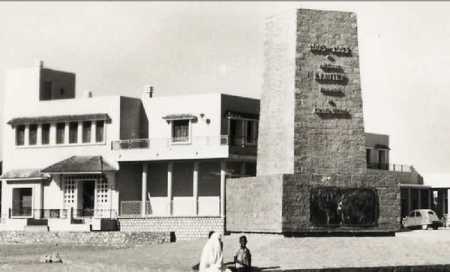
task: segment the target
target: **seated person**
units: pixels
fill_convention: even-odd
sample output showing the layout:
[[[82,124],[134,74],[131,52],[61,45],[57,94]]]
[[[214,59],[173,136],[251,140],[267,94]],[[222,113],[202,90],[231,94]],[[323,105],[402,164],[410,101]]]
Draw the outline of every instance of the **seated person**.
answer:
[[[246,236],[242,236],[239,238],[240,246],[234,257],[234,261],[236,270],[238,272],[251,272],[251,257],[250,250],[246,247],[247,241],[247,240]]]

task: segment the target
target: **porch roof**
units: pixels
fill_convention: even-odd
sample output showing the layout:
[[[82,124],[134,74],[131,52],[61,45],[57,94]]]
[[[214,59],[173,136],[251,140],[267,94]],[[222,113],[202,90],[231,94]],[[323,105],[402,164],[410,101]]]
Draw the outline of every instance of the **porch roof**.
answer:
[[[259,118],[258,114],[251,113],[235,112],[231,111],[227,111],[224,116],[230,119],[243,119],[258,120]]]
[[[386,149],[390,150],[389,146],[382,144],[376,144],[375,147],[375,149]]]
[[[13,126],[22,124],[35,123],[58,122],[82,121],[103,120],[107,122],[111,120],[108,114],[104,113],[97,113],[93,114],[89,114],[67,115],[44,116],[28,117],[20,117],[11,119],[7,123]]]
[[[42,172],[47,173],[100,173],[108,171],[118,171],[113,166],[103,160],[102,156],[73,156],[69,158],[58,162],[43,169]]]
[[[189,113],[185,113],[181,114],[169,114],[165,116],[162,117],[162,119],[164,119],[168,121],[179,120],[195,120],[198,118],[194,115]]]
[[[0,177],[2,179],[14,179],[19,180],[38,179],[46,179],[50,178],[50,174],[44,173],[39,169],[13,169],[4,173]]]

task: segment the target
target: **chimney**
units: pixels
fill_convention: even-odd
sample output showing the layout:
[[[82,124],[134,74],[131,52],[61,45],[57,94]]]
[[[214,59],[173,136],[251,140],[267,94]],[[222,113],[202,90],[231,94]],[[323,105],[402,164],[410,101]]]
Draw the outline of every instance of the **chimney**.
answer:
[[[148,95],[149,98],[152,98],[153,96],[153,86],[148,85],[144,87],[144,92],[147,96]]]
[[[84,96],[86,98],[92,98],[93,96],[93,92],[88,90],[84,91],[83,97]]]
[[[39,68],[43,68],[44,66],[44,62],[41,60],[35,60],[35,66]]]

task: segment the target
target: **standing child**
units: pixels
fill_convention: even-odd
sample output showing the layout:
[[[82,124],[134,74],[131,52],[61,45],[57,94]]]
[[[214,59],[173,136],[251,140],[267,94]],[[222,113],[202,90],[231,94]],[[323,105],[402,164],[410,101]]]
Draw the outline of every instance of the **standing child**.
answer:
[[[250,250],[246,247],[247,241],[247,240],[246,236],[242,236],[239,238],[240,246],[234,257],[234,261],[237,272],[251,272],[251,257]]]

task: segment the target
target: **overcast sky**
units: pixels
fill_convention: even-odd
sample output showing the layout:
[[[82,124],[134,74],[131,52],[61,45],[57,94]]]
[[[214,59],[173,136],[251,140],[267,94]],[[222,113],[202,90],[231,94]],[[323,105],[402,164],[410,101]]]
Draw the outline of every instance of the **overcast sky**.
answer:
[[[43,60],[47,67],[77,72],[77,95],[89,89],[96,95],[118,94],[139,97],[145,84],[155,85],[156,95],[167,95],[212,92],[222,92],[259,98],[261,92],[263,65],[264,19],[274,13],[297,7],[352,11],[358,14],[359,47],[365,123],[366,131],[389,134],[391,142],[391,163],[413,164],[429,184],[450,185],[450,87],[450,2],[400,2],[396,3],[362,2],[281,2],[170,2],[166,3],[150,2],[58,2],[0,2],[0,92],[4,85],[4,69],[32,65],[37,60]]]

